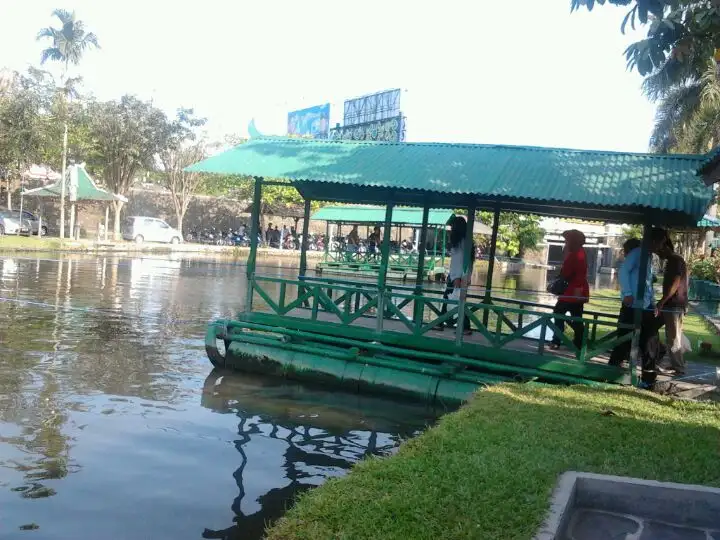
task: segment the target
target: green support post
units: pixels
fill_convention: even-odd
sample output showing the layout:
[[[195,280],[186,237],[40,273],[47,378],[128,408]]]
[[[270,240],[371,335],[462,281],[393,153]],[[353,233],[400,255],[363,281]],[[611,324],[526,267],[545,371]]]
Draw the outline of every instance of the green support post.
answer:
[[[474,201],[468,206],[468,214],[466,234],[464,246],[463,263],[463,276],[468,276],[469,280],[473,253],[473,233],[476,210],[476,205]],[[464,283],[460,296],[457,321],[456,336],[456,344],[461,346],[463,337],[465,313],[464,310],[468,287],[469,283]]]
[[[262,178],[255,177],[252,212],[251,210],[250,251],[246,267],[247,283],[247,293],[245,311],[248,313],[252,311],[253,288],[252,283],[256,267],[258,241],[260,210],[262,198]]]
[[[642,305],[645,295],[646,281],[645,277],[647,273],[648,266],[651,255],[650,251],[651,247],[651,236],[652,228],[650,224],[646,222],[644,226],[641,249],[639,275],[637,289],[635,297],[636,306],[634,312],[634,330],[631,348],[630,360],[631,382],[634,386],[638,384],[636,369],[641,352],[639,344],[641,327],[642,325],[643,311],[647,306]]]
[[[446,227],[442,227],[442,252],[441,257],[443,268],[445,268],[446,250],[447,229]]]
[[[378,286],[377,324],[376,329],[378,333],[382,333],[384,314],[384,299],[387,273],[390,250],[390,243],[392,219],[394,204],[389,202],[386,207],[386,211],[383,234],[383,239],[381,247],[381,262],[379,270],[377,286]]]
[[[329,257],[330,235],[330,222],[326,220],[326,233],[325,237],[324,254],[324,261],[328,263]]]
[[[494,210],[492,232],[491,236],[490,249],[488,256],[488,267],[484,298],[484,303],[487,304],[491,303],[492,282],[494,269],[494,265],[496,254],[497,241],[500,218],[500,207],[498,204]],[[483,325],[487,326],[489,319],[489,311],[485,308],[483,315]]]
[[[425,276],[424,265],[426,250],[426,246],[430,205],[426,202],[423,208],[422,222],[419,240],[418,251],[418,264],[414,294],[419,296],[422,292],[422,286]],[[423,316],[423,304],[415,301],[414,319],[416,324],[421,325]]]
[[[305,277],[307,269],[307,253],[308,241],[309,227],[311,203],[310,199],[305,199],[304,204],[302,238],[301,247],[300,262],[299,275],[301,279]]]

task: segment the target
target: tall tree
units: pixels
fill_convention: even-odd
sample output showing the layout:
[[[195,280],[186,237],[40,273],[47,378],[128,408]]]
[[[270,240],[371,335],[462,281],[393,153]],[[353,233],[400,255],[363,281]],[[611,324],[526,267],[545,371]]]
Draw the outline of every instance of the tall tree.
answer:
[[[195,195],[201,188],[205,180],[204,176],[200,173],[184,172],[186,167],[206,157],[205,147],[201,142],[183,148],[169,149],[162,153],[162,159],[166,182],[166,185],[170,192],[176,215],[176,227],[182,234],[184,217],[190,203]]]
[[[170,191],[176,214],[177,228],[182,234],[183,220],[190,202],[204,182],[204,176],[198,173],[189,173],[184,171],[185,167],[203,159],[206,155],[205,143],[195,143],[197,137],[196,129],[206,124],[206,119],[195,117],[192,109],[180,108],[177,113],[175,120],[167,124],[167,132],[164,137],[165,147],[160,150],[159,156],[163,169],[166,186]]]
[[[628,67],[645,76],[643,88],[646,95],[658,104],[656,120],[650,142],[651,150],[662,152],[705,152],[720,143],[720,85],[718,81],[717,51],[720,46],[720,0],[609,0],[606,3],[630,7],[620,29],[624,33],[629,23],[634,29],[636,22],[647,27],[646,38],[630,45],[625,51]],[[572,10],[584,6],[592,10],[595,4],[605,4],[606,0],[572,0]]]
[[[621,27],[623,34],[629,23],[635,29],[636,22],[647,27],[646,38],[630,45],[625,52],[628,67],[636,70],[645,77],[643,88],[646,95],[658,104],[654,129],[650,141],[651,150],[661,152],[703,153],[720,144],[720,84],[718,80],[720,61],[720,0],[607,0],[608,4],[630,6]],[[605,4],[606,0],[570,0],[573,11],[584,5],[591,11],[595,4]],[[714,203],[708,212],[713,217],[718,210]],[[707,235],[707,245],[711,243],[714,233],[710,231]]]
[[[50,40],[50,46],[42,51],[41,58],[41,65],[49,60],[62,63],[62,70],[60,91],[63,98],[63,104],[71,98],[71,85],[78,80],[69,77],[69,69],[71,64],[77,66],[85,53],[90,48],[99,48],[97,37],[91,32],[86,32],[84,22],[77,19],[75,13],[62,9],[56,9],[51,14],[59,20],[61,27],[47,27],[40,30],[36,39],[45,41]],[[64,120],[63,139],[61,193],[60,216],[60,237],[64,239],[65,219],[65,181],[67,161],[68,133],[67,114],[63,111]]]
[[[154,107],[151,102],[142,101],[135,97],[125,95],[118,101],[92,103],[89,108],[90,124],[89,132],[94,144],[93,153],[90,161],[93,168],[100,173],[105,185],[115,193],[127,196],[140,170],[156,170],[158,155],[167,148],[169,135],[173,132],[164,112]],[[120,220],[123,201],[114,201],[114,230],[116,238],[120,235]]]
[[[43,123],[43,115],[49,106],[46,95],[38,92],[31,77],[15,73],[0,95],[0,177],[6,180],[6,201],[8,208],[12,210],[12,191],[24,171],[41,156],[44,136]]]

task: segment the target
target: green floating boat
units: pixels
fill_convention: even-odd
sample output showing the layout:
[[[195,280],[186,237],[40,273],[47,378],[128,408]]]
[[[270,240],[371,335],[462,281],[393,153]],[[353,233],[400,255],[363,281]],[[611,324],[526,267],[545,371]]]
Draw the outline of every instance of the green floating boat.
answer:
[[[274,138],[256,139],[189,167],[190,171],[255,176],[250,255],[247,266],[247,298],[236,319],[211,322],[206,335],[206,352],[215,367],[310,381],[355,392],[387,394],[433,403],[458,403],[484,385],[513,380],[568,384],[637,383],[636,369],[608,366],[608,354],[616,345],[636,338],[640,326],[619,325],[616,313],[585,311],[581,320],[585,330],[580,348],[557,329],[557,320],[578,321],[572,317],[552,314],[552,305],[501,297],[491,289],[501,211],[645,225],[642,265],[647,266],[650,226],[693,226],[704,214],[713,194],[697,172],[706,164],[707,156],[639,154],[541,148],[459,144],[377,143]],[[305,199],[304,232],[307,237],[311,201],[383,205],[382,241],[374,280],[308,275],[306,243],[302,245],[298,277],[263,276],[256,273],[257,236],[263,184],[293,185]],[[464,265],[466,273],[472,264],[471,237],[477,212],[485,209],[493,214],[486,286],[464,290],[458,299],[443,299],[443,289],[426,284],[428,262],[437,255],[427,250],[431,214],[438,209],[466,209],[468,223]],[[409,284],[389,283],[391,227],[405,207],[419,209],[418,251],[410,266]],[[471,336],[447,325],[455,321],[460,329],[466,319],[471,323]],[[552,336],[558,335],[563,346],[558,352],[547,349]],[[637,365],[637,351],[634,347],[630,366]],[[644,296],[644,280],[638,287],[637,297]],[[347,216],[352,216],[352,207],[344,207]]]

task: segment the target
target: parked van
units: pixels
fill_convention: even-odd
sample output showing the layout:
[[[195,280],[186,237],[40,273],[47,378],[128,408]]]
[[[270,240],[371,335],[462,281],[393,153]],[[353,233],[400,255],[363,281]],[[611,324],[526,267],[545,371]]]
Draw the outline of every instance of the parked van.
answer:
[[[170,226],[164,221],[156,218],[140,216],[132,216],[125,219],[122,231],[123,237],[126,240],[135,242],[139,244],[146,242],[157,242],[177,244],[182,243],[182,235],[178,230]]]

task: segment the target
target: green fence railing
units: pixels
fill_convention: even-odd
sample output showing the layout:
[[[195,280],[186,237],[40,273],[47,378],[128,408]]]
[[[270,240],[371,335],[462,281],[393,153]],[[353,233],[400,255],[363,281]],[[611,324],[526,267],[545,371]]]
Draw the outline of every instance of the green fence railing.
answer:
[[[391,285],[380,291],[373,283],[357,283],[340,280],[309,278],[296,280],[274,277],[252,276],[250,285],[253,297],[259,301],[253,303],[253,312],[270,313],[278,317],[300,319],[315,325],[316,330],[323,333],[336,332],[340,335],[385,332],[406,333],[408,346],[416,338],[434,338],[446,340],[433,331],[439,326],[456,319],[460,310],[471,323],[471,328],[482,337],[468,338],[459,332],[457,346],[469,345],[511,350],[521,344],[526,351],[532,348],[542,355],[552,334],[558,335],[565,349],[581,362],[588,362],[601,355],[609,353],[617,345],[632,339],[634,333],[618,331],[633,328],[617,324],[617,315],[590,311],[581,318],[553,314],[551,306],[523,300],[468,294],[465,303],[442,298],[442,290]],[[555,325],[558,319],[568,322],[581,321],[584,328],[582,344],[578,347]]]

